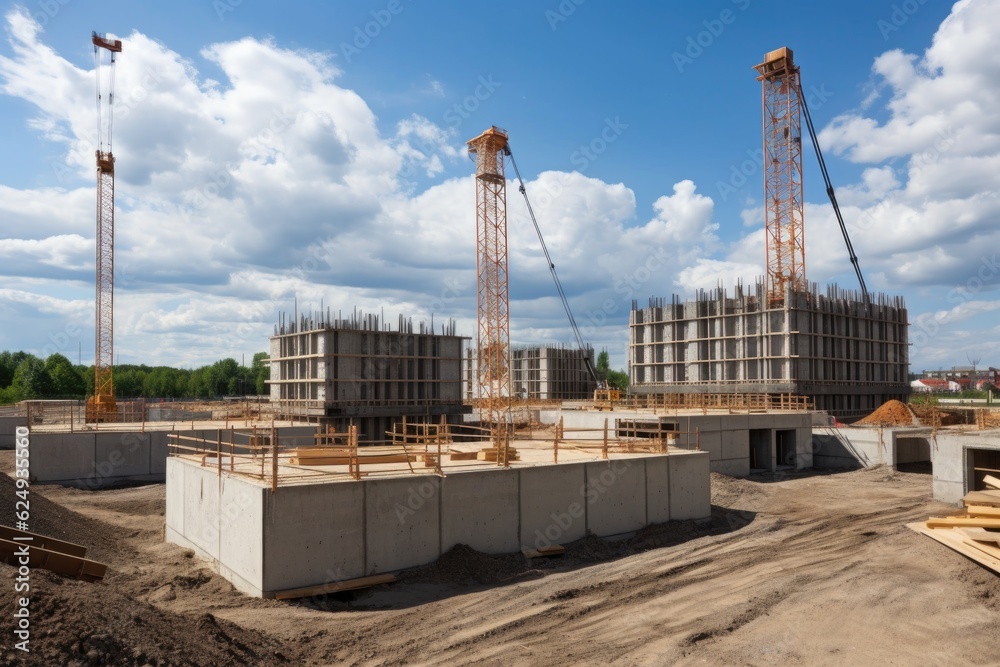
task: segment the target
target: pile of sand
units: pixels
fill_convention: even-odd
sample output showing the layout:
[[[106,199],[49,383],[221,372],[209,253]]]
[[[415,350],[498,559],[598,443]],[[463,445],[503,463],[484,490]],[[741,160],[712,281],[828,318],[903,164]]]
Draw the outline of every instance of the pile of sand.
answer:
[[[882,405],[869,415],[855,423],[856,426],[910,426],[914,425],[913,415],[905,404],[897,400],[890,400]]]

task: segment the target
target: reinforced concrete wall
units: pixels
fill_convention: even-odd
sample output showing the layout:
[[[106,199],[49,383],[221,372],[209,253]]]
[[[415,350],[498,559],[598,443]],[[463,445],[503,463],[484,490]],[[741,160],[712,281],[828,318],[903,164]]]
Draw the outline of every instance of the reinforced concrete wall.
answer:
[[[766,454],[754,469],[774,471],[786,467],[800,469],[813,467],[812,430],[812,415],[808,413],[765,413],[761,414],[653,415],[647,412],[621,410],[605,411],[552,409],[539,411],[539,422],[554,425],[562,417],[564,427],[594,429],[591,433],[572,433],[573,439],[602,439],[604,420],[608,419],[609,431],[613,436],[616,422],[620,425],[617,435],[628,436],[627,424],[661,424],[665,433],[678,432],[672,442],[680,447],[693,448],[697,442],[701,450],[709,453],[711,471],[734,476],[745,476],[751,473],[751,430],[759,432]]]
[[[810,292],[788,292],[781,303],[771,306],[765,285],[760,282],[746,291],[740,286],[731,298],[723,289],[699,293],[694,301],[654,298],[641,310],[634,301],[630,315],[629,371],[634,390],[640,393],[792,393],[810,397],[817,408],[844,419],[864,416],[891,398],[904,399],[910,392],[908,377],[907,311],[901,298],[875,293],[867,304],[855,294],[830,286],[824,296],[813,287]]]
[[[560,400],[592,399],[596,385],[588,368],[588,360],[592,368],[594,364],[594,351],[591,347],[584,350],[553,345],[513,346],[511,352],[511,390],[514,395],[525,399]],[[479,386],[477,350],[470,348],[466,350],[463,368],[463,395],[468,399],[478,398]]]
[[[0,416],[0,449],[15,449],[15,433],[17,427],[27,426],[27,416]]]
[[[224,429],[196,429],[180,431],[97,431],[66,433],[30,432],[30,478],[33,483],[51,483],[83,488],[101,488],[129,482],[165,482],[169,433],[213,440],[219,437],[228,443],[229,432]],[[278,429],[283,445],[302,446],[314,444],[315,426],[282,427]],[[236,442],[247,441],[240,434],[236,433]]]
[[[167,460],[166,540],[192,549],[212,562],[239,589],[249,595],[271,597],[278,591],[340,581],[422,565],[433,561],[456,544],[466,544],[485,553],[506,553],[576,540],[590,534],[605,537],[632,532],[654,522],[710,518],[709,457],[707,452],[684,452],[667,455],[630,455],[605,461],[455,472],[443,477],[429,475],[278,487],[275,492],[258,483],[230,476],[174,456]]]

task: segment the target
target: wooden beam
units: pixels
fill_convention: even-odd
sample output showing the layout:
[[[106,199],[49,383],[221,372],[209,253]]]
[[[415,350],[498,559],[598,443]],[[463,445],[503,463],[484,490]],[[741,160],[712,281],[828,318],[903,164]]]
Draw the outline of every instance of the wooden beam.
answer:
[[[1000,506],[1000,491],[974,491],[970,492],[963,497],[963,503],[966,505],[981,505]]]
[[[6,526],[0,525],[0,539],[11,541],[22,541],[33,546],[80,557],[85,557],[87,551],[87,547],[53,538],[48,536],[19,530],[15,528]],[[13,538],[27,538],[29,536],[31,540],[16,540]]]
[[[994,532],[979,528],[961,528],[960,530],[969,538],[977,541],[992,542],[1000,546],[1000,532]]]
[[[551,545],[546,547],[541,547],[537,549],[526,549],[522,550],[522,554],[528,558],[532,558],[553,556],[563,554],[565,551],[565,547],[561,545]]]
[[[931,517],[926,522],[927,528],[950,527],[975,527],[1000,529],[1000,518],[984,517]]]
[[[985,506],[977,505],[969,505],[966,509],[969,516],[978,517],[1000,517],[1000,507]]]
[[[465,452],[454,450],[450,450],[449,453],[450,460],[454,461],[463,460],[477,460],[478,452]]]
[[[351,456],[300,456],[290,458],[290,465],[348,465],[351,461]],[[361,465],[396,463],[408,463],[416,460],[416,455],[396,454],[383,454],[381,455],[359,455],[354,459]]]
[[[29,567],[45,569],[63,575],[91,582],[100,580],[106,575],[107,565],[81,557],[34,546],[26,542],[16,542],[0,538],[0,560],[15,567],[22,565],[23,549],[27,546]]]
[[[919,521],[914,523],[906,524],[908,528],[931,538],[994,571],[1000,574],[1000,558],[995,558],[972,546],[965,544],[965,537],[960,531],[947,529],[929,529]]]
[[[995,490],[1000,490],[1000,478],[987,474],[984,478],[984,483],[988,486]]]
[[[382,574],[365,577],[299,588],[282,590],[275,593],[274,598],[279,600],[294,599],[334,593],[370,587],[383,584],[395,582],[397,578],[394,574]]]

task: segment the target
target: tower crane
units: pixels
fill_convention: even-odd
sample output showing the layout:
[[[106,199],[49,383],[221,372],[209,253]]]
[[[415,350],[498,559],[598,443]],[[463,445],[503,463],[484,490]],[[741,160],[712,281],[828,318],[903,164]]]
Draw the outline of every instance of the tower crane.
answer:
[[[114,177],[115,159],[112,151],[113,125],[114,81],[116,54],[122,52],[122,41],[110,40],[94,31],[91,38],[94,47],[98,116],[96,162],[97,166],[96,249],[96,294],[94,395],[88,399],[86,417],[88,422],[114,421],[116,417],[116,404],[113,380],[113,303],[114,281]],[[107,70],[107,95],[102,92],[102,79]],[[108,65],[103,64],[107,55]]]
[[[802,178],[801,119],[803,115],[817,157],[828,195],[841,229],[851,262],[858,279],[863,299],[867,303],[869,297],[865,281],[833,188],[801,85],[799,67],[795,64],[792,50],[786,46],[765,54],[763,63],[754,66],[762,83],[763,121],[765,177],[764,183],[768,300],[771,306],[784,304],[786,291],[806,291]]]

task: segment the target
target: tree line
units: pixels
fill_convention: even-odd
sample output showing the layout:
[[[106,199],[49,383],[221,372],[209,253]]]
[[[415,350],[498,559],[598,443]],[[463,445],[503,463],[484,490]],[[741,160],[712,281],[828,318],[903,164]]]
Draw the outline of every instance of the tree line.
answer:
[[[227,395],[265,394],[266,390],[265,382],[269,377],[268,354],[259,351],[253,357],[252,366],[243,366],[230,357],[196,369],[180,369],[171,367],[123,364],[114,368],[115,395],[119,398],[192,398],[209,399]],[[94,378],[94,366],[73,365],[63,354],[52,354],[44,360],[29,353],[4,351],[0,353],[0,404],[9,404],[31,399],[82,399],[93,394]]]

